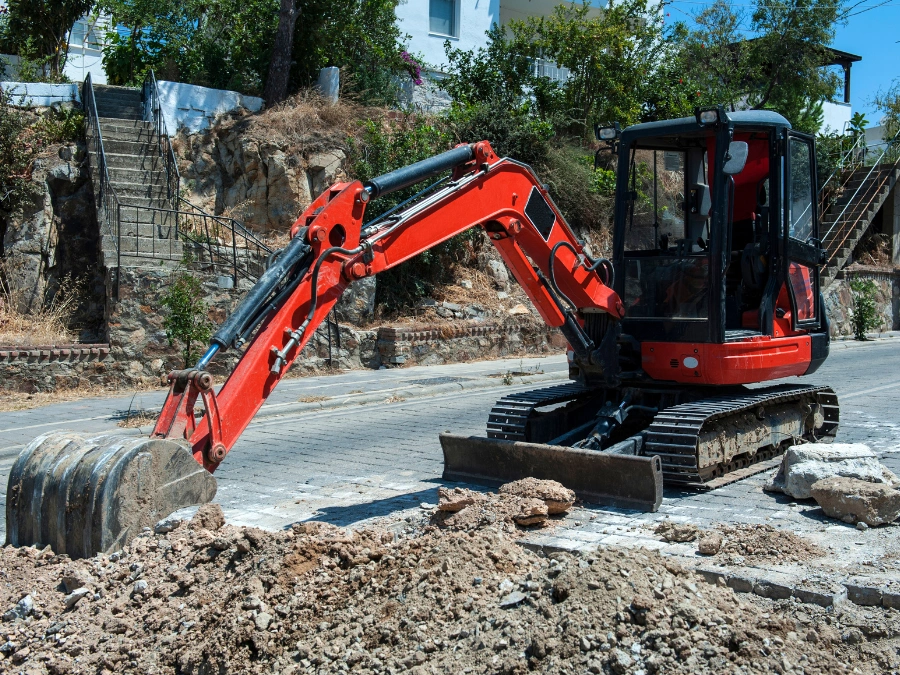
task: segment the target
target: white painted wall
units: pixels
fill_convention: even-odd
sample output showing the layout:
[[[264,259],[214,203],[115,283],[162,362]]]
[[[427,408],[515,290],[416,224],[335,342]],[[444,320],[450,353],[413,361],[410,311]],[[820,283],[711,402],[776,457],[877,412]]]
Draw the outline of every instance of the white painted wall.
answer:
[[[172,136],[182,127],[186,127],[192,134],[207,129],[215,117],[242,107],[256,113],[262,108],[264,102],[261,98],[246,96],[236,92],[208,88],[200,86],[164,81],[158,81],[160,100],[167,131]]]
[[[840,102],[829,102],[825,101],[823,105],[824,120],[821,132],[824,133],[829,130],[843,133],[847,124],[852,116],[852,109],[851,104]]]
[[[15,106],[28,107],[48,107],[52,105],[70,102],[81,103],[79,86],[77,83],[57,84],[31,83],[11,82],[0,82],[0,86],[10,97],[10,103]]]

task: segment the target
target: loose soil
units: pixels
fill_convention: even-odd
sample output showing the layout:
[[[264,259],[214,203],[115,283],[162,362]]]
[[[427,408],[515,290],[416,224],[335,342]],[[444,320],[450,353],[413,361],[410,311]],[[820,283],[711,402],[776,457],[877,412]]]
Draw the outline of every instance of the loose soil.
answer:
[[[548,557],[515,544],[517,533],[501,521],[466,531],[437,529],[425,513],[400,533],[377,529],[353,531],[316,523],[297,524],[282,533],[223,525],[218,507],[205,507],[191,523],[173,523],[135,539],[123,552],[76,561],[34,548],[0,548],[0,612],[7,612],[29,594],[34,606],[21,602],[23,619],[11,612],[0,626],[0,672],[204,674],[211,673],[498,673],[739,673],[883,673],[899,667],[900,623],[895,610],[840,608],[827,611],[786,601],[775,603],[708,584],[655,552],[611,548],[576,556],[557,552]]]
[[[775,528],[769,525],[720,525],[717,529],[723,538],[723,543],[717,554],[728,562],[735,564],[773,562],[783,563],[802,562],[825,555],[824,551],[808,540],[789,531]]]

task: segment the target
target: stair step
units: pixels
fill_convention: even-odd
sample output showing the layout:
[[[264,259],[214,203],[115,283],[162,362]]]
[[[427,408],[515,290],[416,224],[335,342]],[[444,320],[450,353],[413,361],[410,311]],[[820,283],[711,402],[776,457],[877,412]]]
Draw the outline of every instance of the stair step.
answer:
[[[104,150],[107,155],[113,154],[134,155],[154,154],[158,155],[158,145],[154,139],[147,138],[137,141],[108,139],[104,133],[103,142]]]
[[[147,169],[139,168],[135,169],[109,166],[107,168],[110,179],[114,183],[119,182],[141,184],[158,184],[165,185],[167,177],[164,168],[152,169]]]
[[[169,225],[158,223],[138,222],[120,221],[120,232],[122,237],[129,238],[137,237],[165,241],[167,247],[169,240],[177,240],[176,234],[175,221],[173,216]]]
[[[105,152],[106,166],[110,169],[123,169],[142,170],[165,171],[165,160],[156,153],[152,152],[137,154],[128,154]]]
[[[158,184],[142,183],[131,183],[123,181],[111,181],[114,189],[118,195],[121,201],[125,201],[124,197],[129,196],[153,199],[168,198],[168,192],[165,183]]]
[[[118,239],[118,249],[116,244],[117,238],[109,235],[104,235],[101,239],[101,247],[105,253],[115,253],[117,249],[121,254],[156,255],[180,258],[183,254],[183,243],[173,238],[167,239],[159,239],[154,237],[132,236],[123,236]]]
[[[101,130],[107,127],[118,127],[130,129],[136,129],[140,128],[153,129],[156,127],[152,122],[141,119],[125,120],[115,117],[103,117],[101,114],[98,118]]]

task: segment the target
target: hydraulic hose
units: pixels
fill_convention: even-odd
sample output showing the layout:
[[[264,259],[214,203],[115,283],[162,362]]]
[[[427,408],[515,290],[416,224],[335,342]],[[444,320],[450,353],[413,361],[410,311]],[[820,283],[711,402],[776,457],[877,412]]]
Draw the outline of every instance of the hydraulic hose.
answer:
[[[220,326],[211,339],[211,343],[223,351],[232,345],[237,337],[244,333],[247,327],[258,315],[259,310],[266,302],[278,286],[296,265],[311,252],[311,248],[302,235],[298,234],[287,245],[263,274],[237,307]]]

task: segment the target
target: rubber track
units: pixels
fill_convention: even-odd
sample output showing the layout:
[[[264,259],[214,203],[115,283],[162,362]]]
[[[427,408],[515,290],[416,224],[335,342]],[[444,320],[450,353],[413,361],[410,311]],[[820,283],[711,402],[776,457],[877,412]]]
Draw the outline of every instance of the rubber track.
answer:
[[[819,437],[834,436],[837,430],[838,413],[837,398],[831,388],[791,385],[780,385],[750,392],[744,395],[716,397],[678,405],[667,408],[657,414],[646,432],[643,454],[661,456],[665,483],[700,486],[726,473],[772,457],[781,452],[780,448],[759,451],[750,459],[742,459],[724,466],[705,467],[702,475],[698,467],[699,437],[705,426],[709,423],[750,411],[800,400],[805,397],[814,396],[823,407],[825,422]]]
[[[594,390],[575,382],[512,394],[497,401],[490,412],[487,427],[487,438],[517,441],[525,441],[527,420],[535,408],[573,400]]]

